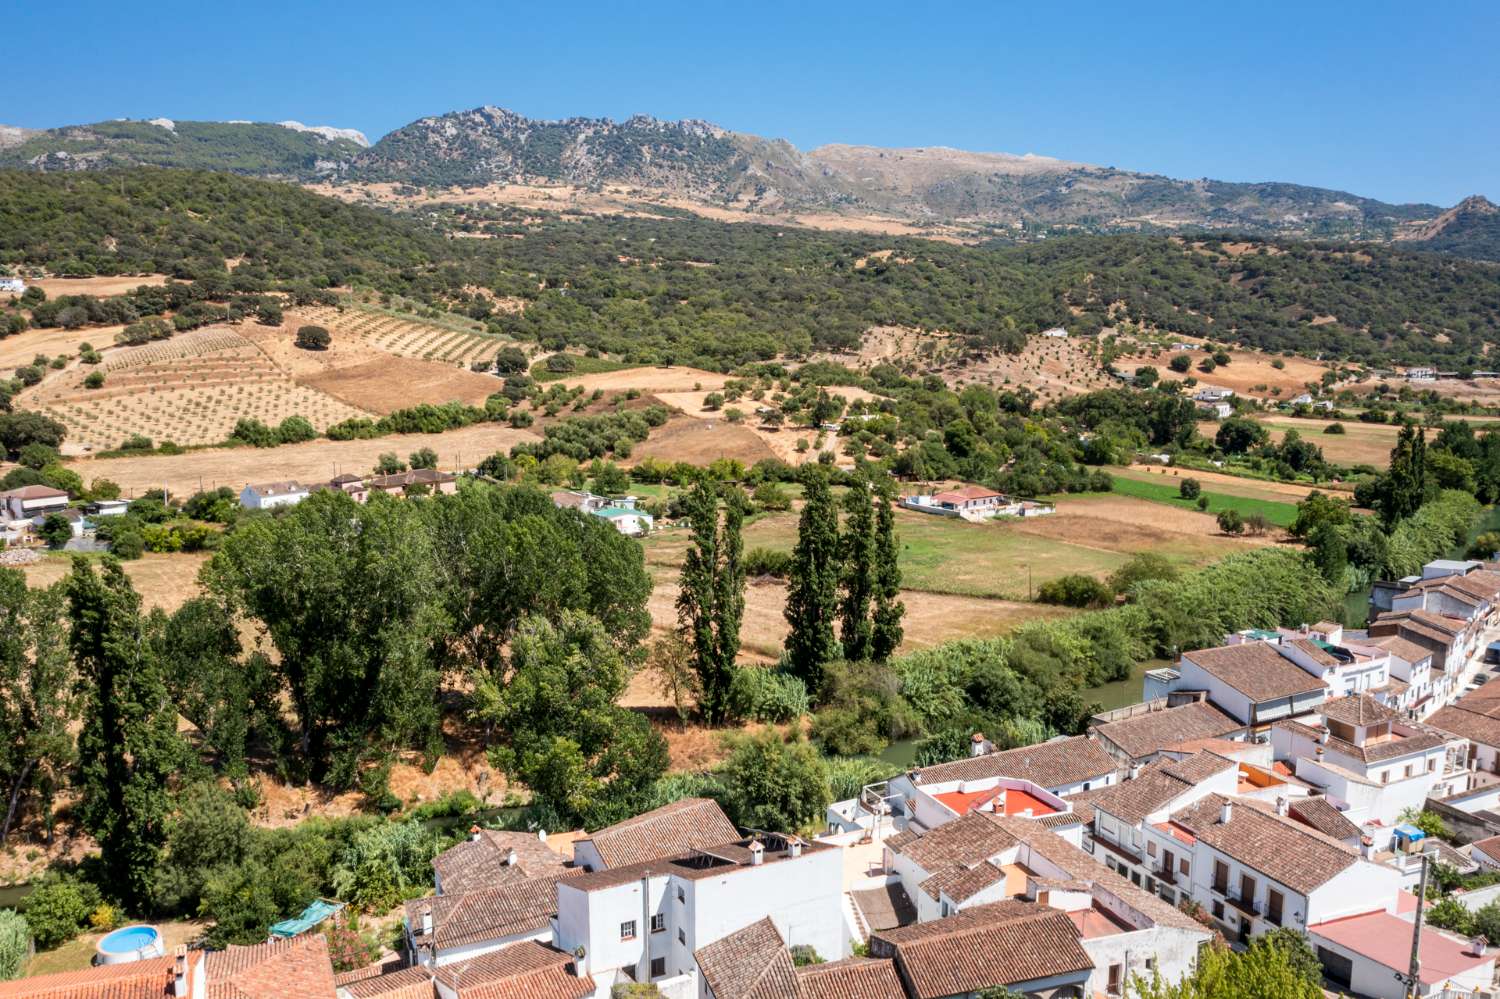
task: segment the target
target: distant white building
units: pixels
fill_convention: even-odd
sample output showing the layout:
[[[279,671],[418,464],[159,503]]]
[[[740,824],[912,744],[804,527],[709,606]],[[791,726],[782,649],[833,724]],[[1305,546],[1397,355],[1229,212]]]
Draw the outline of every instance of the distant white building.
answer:
[[[1198,402],[1217,403],[1231,398],[1236,394],[1233,390],[1220,387],[1202,387],[1194,394],[1193,399]]]
[[[1407,381],[1426,381],[1435,380],[1437,376],[1437,372],[1435,368],[1429,367],[1414,367],[1406,369],[1405,376]]]
[[[68,508],[69,494],[65,491],[36,483],[0,493],[0,515],[16,521],[39,519],[51,513],[58,513]]]
[[[8,293],[16,295],[24,294],[28,287],[21,278],[0,278],[0,293]]]
[[[247,484],[240,493],[240,502],[243,508],[250,510],[262,510],[294,505],[306,499],[309,494],[309,489],[294,481],[285,481],[259,484]]]
[[[1061,327],[1056,327],[1042,331],[1040,335],[1044,337],[1060,339],[1068,338],[1069,335],[1066,329]]]
[[[550,494],[554,505],[563,509],[573,509],[608,520],[622,534],[634,537],[645,536],[654,528],[654,517],[638,508],[638,498],[634,496],[612,498],[598,495],[585,490],[560,490]]]

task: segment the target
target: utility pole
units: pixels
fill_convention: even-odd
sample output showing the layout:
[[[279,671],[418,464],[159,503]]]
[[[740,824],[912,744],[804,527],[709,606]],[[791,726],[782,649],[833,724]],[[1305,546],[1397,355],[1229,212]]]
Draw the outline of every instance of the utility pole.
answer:
[[[1418,999],[1421,993],[1420,982],[1420,944],[1424,913],[1425,895],[1428,880],[1429,856],[1424,852],[1421,856],[1421,866],[1418,895],[1418,902],[1414,917],[1414,927],[1409,969],[1406,981],[1408,999]]]

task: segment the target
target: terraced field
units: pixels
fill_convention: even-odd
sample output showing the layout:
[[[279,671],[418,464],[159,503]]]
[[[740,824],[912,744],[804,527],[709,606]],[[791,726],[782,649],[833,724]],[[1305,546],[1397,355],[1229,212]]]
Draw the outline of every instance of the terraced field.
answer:
[[[477,361],[493,358],[508,341],[479,331],[466,331],[364,309],[328,307],[324,306],[304,311],[309,323],[324,326],[336,337],[354,335],[379,350],[399,356],[468,366]]]
[[[292,415],[302,415],[320,429],[344,419],[368,414],[323,392],[298,383],[258,347],[233,329],[208,328],[154,343],[113,351],[98,368],[106,375],[105,387],[90,390],[82,383],[91,369],[81,364],[52,376],[25,396],[26,404],[63,422],[68,428],[68,450],[103,450],[118,447],[124,439],[136,434],[186,445],[218,442],[226,438],[237,420],[249,416],[273,425]]]

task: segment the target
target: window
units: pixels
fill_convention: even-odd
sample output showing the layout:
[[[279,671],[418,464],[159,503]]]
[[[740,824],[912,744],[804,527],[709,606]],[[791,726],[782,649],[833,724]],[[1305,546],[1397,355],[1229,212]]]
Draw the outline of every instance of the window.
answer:
[[[636,936],[636,922],[633,920],[620,923],[620,939],[623,941],[633,940]]]
[[[1414,769],[1413,764],[1409,763],[1405,765],[1404,772],[1405,777],[1409,777],[1413,776]]]
[[[1390,771],[1381,771],[1381,782],[1383,785],[1389,783]]]
[[[949,916],[951,912],[950,904],[946,900],[941,903],[941,915],[944,919]]]
[[[1255,879],[1247,874],[1242,874],[1240,884],[1240,891],[1241,899],[1247,904],[1253,903],[1256,892],[1256,883]]]
[[[681,945],[686,946],[686,937],[684,928],[679,928],[677,934],[678,940]]]
[[[1224,918],[1224,906],[1221,901],[1215,900],[1212,906],[1212,911],[1215,918],[1222,921]]]
[[[1185,876],[1190,873],[1190,860],[1185,856],[1179,859],[1179,872]]]
[[[1156,960],[1154,956],[1149,956],[1145,958],[1145,970],[1149,973],[1154,972],[1156,965]]]
[[[652,933],[663,932],[666,928],[666,919],[664,914],[659,913],[652,915],[650,922],[650,928]]]
[[[1214,891],[1222,895],[1227,893],[1229,871],[1227,865],[1221,860],[1214,860],[1213,887]]]
[[[1437,764],[1436,758],[1430,758],[1428,761],[1428,765],[1427,769],[1429,773],[1435,772]]]
[[[677,886],[676,893],[678,902],[685,904],[685,894],[682,886]]]
[[[1282,894],[1277,890],[1268,888],[1267,909],[1266,919],[1275,926],[1282,926],[1284,898]]]
[[[1149,857],[1157,857],[1157,844],[1153,841],[1148,841],[1147,846],[1147,853]]]
[[[664,976],[666,972],[665,958],[653,958],[650,963],[650,978],[656,978]]]

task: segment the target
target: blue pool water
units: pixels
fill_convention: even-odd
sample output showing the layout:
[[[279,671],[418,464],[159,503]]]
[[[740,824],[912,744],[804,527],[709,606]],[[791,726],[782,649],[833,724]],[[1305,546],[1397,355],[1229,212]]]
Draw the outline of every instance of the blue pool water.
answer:
[[[106,952],[118,954],[130,953],[149,946],[157,940],[158,930],[148,926],[130,926],[111,932],[99,941],[98,948]]]

